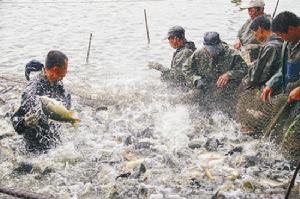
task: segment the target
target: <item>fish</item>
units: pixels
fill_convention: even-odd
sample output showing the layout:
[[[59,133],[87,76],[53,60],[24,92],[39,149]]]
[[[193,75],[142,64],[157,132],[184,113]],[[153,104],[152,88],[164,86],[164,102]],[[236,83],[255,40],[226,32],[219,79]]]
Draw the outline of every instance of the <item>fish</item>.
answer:
[[[46,96],[40,96],[40,99],[43,107],[43,111],[44,111],[49,114],[51,119],[58,121],[71,123],[76,128],[81,120],[76,116],[75,116],[74,112],[68,110],[63,104],[58,101],[54,99],[52,99]]]
[[[255,119],[258,119],[262,117],[263,115],[264,117],[264,113],[260,111],[256,111],[252,109],[247,109],[247,111],[246,109],[247,113],[251,114]]]

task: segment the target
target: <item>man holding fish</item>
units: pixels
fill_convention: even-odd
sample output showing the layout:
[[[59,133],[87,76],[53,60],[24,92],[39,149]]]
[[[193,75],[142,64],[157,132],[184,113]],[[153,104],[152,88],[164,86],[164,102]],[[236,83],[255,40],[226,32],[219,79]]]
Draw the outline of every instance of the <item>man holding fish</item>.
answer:
[[[28,81],[29,77],[31,71],[42,71],[37,77],[37,78],[29,82],[24,91],[21,98],[21,105],[13,115],[11,119],[14,128],[17,133],[23,135],[26,145],[26,150],[33,152],[42,152],[47,150],[54,146],[55,147],[60,141],[58,130],[58,125],[53,120],[70,122],[70,123],[75,124],[80,121],[78,118],[74,117],[72,112],[69,111],[71,104],[71,96],[65,91],[62,80],[67,73],[68,63],[68,59],[66,55],[59,51],[50,51],[47,56],[45,62],[45,66],[37,61],[31,61],[26,65],[25,74]]]

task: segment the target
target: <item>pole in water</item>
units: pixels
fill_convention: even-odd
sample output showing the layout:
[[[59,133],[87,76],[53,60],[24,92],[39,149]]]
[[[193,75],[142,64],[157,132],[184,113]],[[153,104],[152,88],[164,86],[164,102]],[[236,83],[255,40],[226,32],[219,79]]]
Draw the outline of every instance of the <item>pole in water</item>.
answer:
[[[293,176],[291,180],[287,191],[285,197],[285,199],[288,199],[292,188],[294,186],[295,180],[299,171],[300,167],[300,160],[299,160],[296,168],[294,172]]]
[[[26,191],[22,189],[14,188],[16,187],[11,188],[5,187],[0,187],[0,193],[1,193],[16,197],[16,198],[37,199],[50,199],[55,197],[48,195],[47,195],[36,193],[30,191]]]
[[[90,33],[90,37],[89,42],[87,53],[86,62],[87,65],[89,61],[90,48],[91,46],[92,33]]]
[[[147,20],[146,9],[144,9],[144,11],[145,23],[146,29],[148,42],[148,46],[150,44],[150,40],[149,31]]]
[[[273,11],[272,19],[273,19],[276,13],[279,2],[279,0],[277,0],[277,1],[274,12]]]

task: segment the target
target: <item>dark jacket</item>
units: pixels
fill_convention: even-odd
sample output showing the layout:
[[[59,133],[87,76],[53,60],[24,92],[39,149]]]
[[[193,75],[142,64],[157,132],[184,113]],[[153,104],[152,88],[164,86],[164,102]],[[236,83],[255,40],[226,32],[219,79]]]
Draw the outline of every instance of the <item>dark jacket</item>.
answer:
[[[29,151],[39,151],[46,150],[54,146],[60,141],[58,131],[58,127],[59,126],[48,120],[48,116],[43,112],[41,101],[39,100],[39,96],[46,96],[54,99],[61,102],[65,106],[69,109],[71,105],[71,98],[70,94],[67,94],[63,86],[63,83],[60,81],[56,83],[52,84],[46,79],[42,72],[37,78],[29,83],[22,94],[21,101],[21,105],[11,118],[12,123],[14,128],[17,133],[23,135],[26,143],[26,149]],[[25,126],[25,114],[33,114],[38,118],[38,122],[36,126],[31,127]]]
[[[257,88],[261,88],[259,87],[264,86],[267,81],[278,71],[280,64],[280,58],[283,41],[278,37],[276,36],[272,36],[266,40],[262,45],[260,49],[258,59],[255,61],[253,66],[249,71],[247,78],[248,87]]]

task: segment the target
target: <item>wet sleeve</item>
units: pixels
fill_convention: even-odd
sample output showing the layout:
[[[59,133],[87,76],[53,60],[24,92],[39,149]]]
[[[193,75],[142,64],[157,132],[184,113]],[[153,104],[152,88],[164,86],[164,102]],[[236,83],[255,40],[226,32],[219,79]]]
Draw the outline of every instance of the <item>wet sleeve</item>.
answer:
[[[282,80],[283,76],[282,69],[281,67],[276,74],[272,76],[270,80],[266,82],[266,86],[268,86],[272,88],[272,90],[276,90],[278,88],[282,85]]]
[[[198,73],[197,66],[197,51],[196,51],[185,61],[182,67],[182,71],[185,77],[187,83],[192,87],[194,87],[196,83],[197,80],[201,79],[201,77]]]
[[[250,82],[252,82],[250,84],[254,86],[255,85],[259,85],[263,84],[269,80],[270,76],[272,73],[276,64],[278,64],[277,69],[279,66],[279,61],[278,63],[279,56],[275,48],[269,46],[262,50],[262,51],[259,57],[256,62],[252,71]]]
[[[227,73],[230,77],[230,79],[235,80],[239,80],[243,78],[246,75],[247,71],[247,66],[246,64],[240,55],[236,53],[232,56],[232,60],[230,64],[231,64],[231,70],[227,71]]]
[[[34,115],[37,119],[38,117],[38,124],[47,124],[47,117],[43,112],[41,103],[38,96],[36,95],[37,91],[36,84],[37,83],[31,82],[25,89],[22,95],[21,101],[21,105],[18,110],[14,113],[11,119],[14,128],[17,132],[17,133],[21,134],[27,130],[29,128],[33,128],[31,127],[27,127],[25,124],[25,115],[27,114]]]
[[[193,51],[188,49],[184,49],[175,56],[173,61],[171,62],[173,63],[170,70],[164,71],[162,71],[162,75],[169,76],[168,78],[171,79],[183,79],[184,77],[184,75],[182,71],[183,65],[186,61],[193,53]]]

